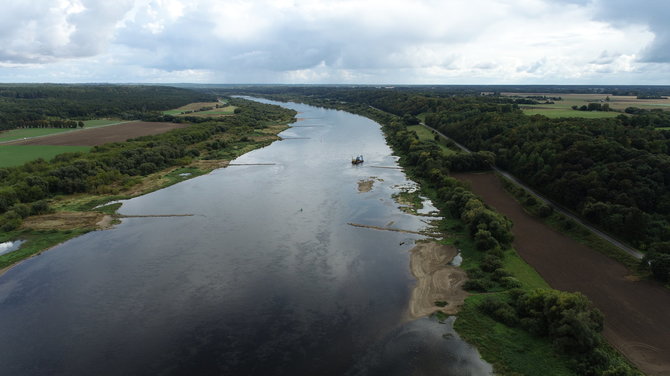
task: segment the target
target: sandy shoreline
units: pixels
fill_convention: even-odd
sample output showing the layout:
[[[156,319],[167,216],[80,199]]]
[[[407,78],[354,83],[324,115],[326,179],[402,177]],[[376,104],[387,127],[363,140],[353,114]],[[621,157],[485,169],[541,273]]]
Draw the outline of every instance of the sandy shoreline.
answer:
[[[417,283],[411,295],[409,307],[409,314],[412,319],[428,316],[438,311],[448,314],[456,314],[469,294],[461,288],[463,284],[467,279],[467,273],[463,270],[449,264],[459,252],[455,247],[438,243],[434,241],[419,242],[410,252],[410,268],[413,275],[417,279]],[[435,302],[447,302],[444,307],[437,307]]]

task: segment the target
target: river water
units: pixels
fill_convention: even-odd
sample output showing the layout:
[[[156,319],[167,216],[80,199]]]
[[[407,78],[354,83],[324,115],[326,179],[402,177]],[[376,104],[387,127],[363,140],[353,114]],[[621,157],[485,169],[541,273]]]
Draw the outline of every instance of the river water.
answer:
[[[403,213],[390,195],[411,184],[400,169],[378,168],[398,166],[376,122],[340,111],[290,103],[282,105],[298,110],[300,120],[280,135],[287,139],[237,158],[236,164],[273,164],[231,166],[125,202],[119,212],[127,215],[194,214],[190,217],[128,218],[113,229],[88,233],[22,263],[0,277],[0,374],[9,375],[370,375],[489,375],[491,366],[480,360],[476,350],[458,338],[449,321],[443,324],[429,318],[409,321],[406,308],[415,281],[409,271],[409,250],[419,235],[352,227],[348,223],[417,230],[428,227],[422,218]],[[358,181],[373,178],[375,184],[370,192],[358,192]],[[366,160],[362,166],[351,166],[350,157],[363,153]]]

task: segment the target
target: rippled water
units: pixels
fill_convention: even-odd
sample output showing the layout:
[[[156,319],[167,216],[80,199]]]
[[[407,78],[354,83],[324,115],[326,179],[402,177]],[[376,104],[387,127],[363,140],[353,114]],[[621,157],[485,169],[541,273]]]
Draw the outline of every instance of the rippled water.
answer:
[[[350,223],[418,230],[427,226],[420,218],[403,213],[391,198],[398,186],[409,184],[401,170],[374,167],[395,166],[396,159],[385,143],[378,124],[353,114],[290,103],[303,119],[281,135],[290,138],[236,159],[236,164],[275,163],[261,166],[232,166],[123,203],[122,214],[195,214],[189,217],[129,218],[112,230],[89,233],[24,262],[0,277],[0,373],[11,375],[195,374],[256,375],[489,375],[490,367],[479,359],[477,352],[454,334],[450,322],[442,325],[429,318],[409,322],[406,310],[414,280],[409,271],[409,251],[417,235],[352,227]],[[358,180],[377,177],[371,192],[358,192]],[[364,154],[366,162],[361,166],[351,166],[350,156]]]

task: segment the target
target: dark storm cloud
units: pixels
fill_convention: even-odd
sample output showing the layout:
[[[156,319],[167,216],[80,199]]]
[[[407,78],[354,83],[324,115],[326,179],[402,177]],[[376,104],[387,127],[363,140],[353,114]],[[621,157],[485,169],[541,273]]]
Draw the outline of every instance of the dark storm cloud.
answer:
[[[644,50],[641,59],[644,62],[665,63],[670,62],[670,23],[667,18],[670,16],[670,1],[664,0],[639,0],[635,1],[625,0],[599,0],[594,3],[597,19],[608,22],[621,26],[634,25],[640,25],[647,26],[650,31],[654,33],[655,37],[651,45]]]

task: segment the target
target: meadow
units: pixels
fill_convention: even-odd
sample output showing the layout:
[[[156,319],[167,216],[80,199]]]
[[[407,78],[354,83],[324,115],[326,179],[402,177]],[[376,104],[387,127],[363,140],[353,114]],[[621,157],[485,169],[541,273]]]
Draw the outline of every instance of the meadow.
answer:
[[[530,115],[540,114],[551,118],[566,117],[600,118],[615,117],[622,113],[628,107],[636,107],[648,110],[655,109],[670,110],[670,99],[638,99],[634,96],[615,96],[608,94],[568,94],[546,93],[501,93],[501,95],[519,97],[536,96],[561,97],[563,100],[555,100],[553,104],[520,105],[525,114]],[[580,107],[590,103],[595,103],[608,104],[613,111],[606,112],[600,111],[577,111],[572,109],[572,105]]]
[[[227,105],[223,107],[216,108],[217,105],[221,106],[227,104],[224,102],[196,102],[174,109],[161,112],[165,115],[180,116],[214,117],[230,115],[234,114],[235,106]],[[202,108],[213,108],[209,110],[201,111]]]
[[[75,131],[79,130],[81,129],[63,128],[19,128],[21,129],[16,129],[0,132],[0,143],[29,138],[38,137]],[[83,129],[87,129],[100,127],[127,122],[128,121],[122,121],[118,119],[95,119],[93,120],[88,120],[84,121],[85,125]]]
[[[435,140],[434,134],[427,128],[421,125],[413,125],[406,128],[416,132],[418,136],[420,141],[424,141]],[[440,148],[444,153],[448,155],[455,154],[456,152],[448,147],[445,143],[444,139],[439,138],[436,142]]]
[[[69,152],[85,152],[91,149],[89,146],[57,146],[35,145],[2,145],[0,148],[0,167],[7,167],[18,166],[30,161],[40,158],[47,160],[49,160],[59,154]]]

